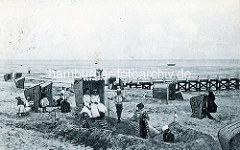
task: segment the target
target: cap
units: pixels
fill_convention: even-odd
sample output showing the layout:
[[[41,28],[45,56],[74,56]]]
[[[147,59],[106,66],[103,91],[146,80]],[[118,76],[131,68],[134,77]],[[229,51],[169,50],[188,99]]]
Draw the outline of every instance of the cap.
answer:
[[[164,131],[170,128],[168,128],[168,125],[167,125],[166,125],[162,127],[163,132]]]

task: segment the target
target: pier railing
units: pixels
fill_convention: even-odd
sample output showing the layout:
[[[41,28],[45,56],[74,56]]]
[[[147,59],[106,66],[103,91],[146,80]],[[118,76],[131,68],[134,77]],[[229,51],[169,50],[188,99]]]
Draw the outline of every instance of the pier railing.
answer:
[[[238,73],[235,75],[211,75],[205,76],[205,78],[202,76],[192,76],[188,78],[184,79],[183,78],[179,79],[175,77],[176,78],[169,79],[165,78],[159,79],[147,79],[149,80],[143,79],[131,80],[127,79],[123,80],[124,84],[125,87],[132,88],[152,89],[153,85],[159,83],[164,83],[175,82],[176,84],[176,90],[179,91],[197,91],[220,90],[224,90],[239,89],[239,82],[240,82]]]

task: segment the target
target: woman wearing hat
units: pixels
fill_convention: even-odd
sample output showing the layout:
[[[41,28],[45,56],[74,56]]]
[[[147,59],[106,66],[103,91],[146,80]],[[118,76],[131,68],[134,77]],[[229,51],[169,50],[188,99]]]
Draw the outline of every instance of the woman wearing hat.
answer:
[[[149,117],[147,113],[144,109],[144,107],[143,103],[138,103],[136,107],[137,107],[137,111],[140,113],[139,122],[139,136],[146,139],[147,138],[149,137],[149,128],[148,123]]]

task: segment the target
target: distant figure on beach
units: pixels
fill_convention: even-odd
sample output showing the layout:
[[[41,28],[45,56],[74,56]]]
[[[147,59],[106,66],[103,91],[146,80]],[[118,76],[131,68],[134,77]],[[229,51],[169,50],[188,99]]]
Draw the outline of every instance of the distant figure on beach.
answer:
[[[140,114],[139,121],[139,129],[138,127],[139,135],[140,137],[146,139],[149,137],[149,128],[148,123],[149,117],[147,113],[144,109],[144,107],[143,103],[140,103],[136,105],[137,109],[137,110]]]
[[[63,113],[67,113],[71,112],[70,105],[70,104],[71,103],[67,102],[67,98],[66,98],[61,102],[60,107],[61,105],[61,112]]]
[[[46,94],[43,94],[42,97],[43,97],[40,102],[41,108],[42,106],[42,111],[43,113],[47,112],[46,107],[49,106],[49,102],[46,96]]]
[[[208,91],[208,99],[207,104],[208,102],[207,107],[208,105],[208,111],[209,113],[213,113],[217,112],[217,107],[218,107],[214,101],[215,101],[215,96],[213,92],[212,91]]]
[[[174,122],[177,121],[178,116],[177,115],[176,111],[174,111]]]
[[[93,95],[91,95],[91,110],[92,118],[96,118],[100,117],[100,114],[98,108],[98,104],[100,101],[99,95],[97,93],[97,89],[93,89]]]
[[[85,94],[83,96],[83,100],[84,106],[80,113],[83,117],[84,113],[86,113],[90,119],[91,117],[92,119],[91,106],[91,101],[90,92],[88,88],[86,89],[85,90]]]
[[[19,95],[17,98],[16,96],[17,104],[17,113],[19,116],[20,118],[24,113],[25,106],[23,105],[25,105],[23,100]]]
[[[169,125],[165,125],[165,127],[164,125],[162,129],[163,133],[163,141],[166,142],[174,143],[175,140],[173,132],[172,134],[168,126]]]
[[[121,120],[121,116],[123,108],[123,100],[124,98],[121,92],[121,89],[117,89],[117,95],[114,97],[115,101],[116,110],[118,119],[118,124]]]

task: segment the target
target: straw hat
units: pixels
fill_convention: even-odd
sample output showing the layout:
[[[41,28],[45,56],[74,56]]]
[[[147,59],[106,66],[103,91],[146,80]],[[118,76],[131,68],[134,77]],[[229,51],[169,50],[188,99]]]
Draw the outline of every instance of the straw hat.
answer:
[[[168,129],[169,129],[168,125],[166,125],[162,127],[163,132],[164,131]]]
[[[144,107],[143,103],[140,103],[135,106],[138,107],[140,110],[144,108]]]

